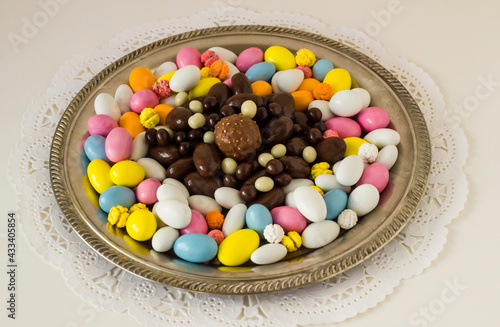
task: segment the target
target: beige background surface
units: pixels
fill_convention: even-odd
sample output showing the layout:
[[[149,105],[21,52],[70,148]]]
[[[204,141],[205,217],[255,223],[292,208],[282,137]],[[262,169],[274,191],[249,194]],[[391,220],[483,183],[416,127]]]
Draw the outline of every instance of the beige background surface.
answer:
[[[47,263],[37,255],[22,232],[18,232],[18,309],[16,322],[7,318],[6,239],[6,218],[9,211],[16,210],[16,195],[7,177],[8,158],[21,134],[20,130],[22,115],[30,101],[48,88],[55,73],[65,61],[88,50],[99,48],[130,26],[146,22],[189,15],[216,5],[230,4],[258,11],[287,10],[311,16],[331,26],[364,29],[376,25],[380,28],[365,30],[383,44],[390,54],[398,55],[415,63],[429,73],[441,89],[449,109],[459,121],[469,141],[469,156],[465,170],[469,183],[469,198],[464,211],[449,226],[448,242],[436,261],[420,275],[404,281],[379,306],[338,325],[348,327],[372,325],[390,327],[411,326],[409,319],[413,314],[439,300],[448,287],[447,281],[457,283],[463,287],[438,315],[434,315],[426,321],[428,326],[497,326],[500,284],[497,278],[500,267],[498,197],[500,152],[498,148],[498,129],[500,117],[500,66],[499,62],[500,44],[497,33],[500,29],[498,14],[500,7],[498,1],[433,1],[429,0],[325,1],[320,5],[312,1],[213,0],[203,2],[188,0],[174,2],[162,0],[132,1],[62,0],[57,11],[35,35],[16,49],[7,37],[9,31],[20,35],[25,19],[31,20],[42,8],[41,4],[56,0],[1,0],[0,5],[0,73],[1,114],[0,173],[2,185],[0,191],[0,326],[55,326],[59,327],[110,326],[132,327],[140,325],[129,315],[97,310],[85,302],[67,286],[61,270]],[[482,79],[490,79],[492,87],[470,111],[457,112],[456,108],[475,95]],[[378,12],[393,8],[393,13],[383,21],[377,21]]]

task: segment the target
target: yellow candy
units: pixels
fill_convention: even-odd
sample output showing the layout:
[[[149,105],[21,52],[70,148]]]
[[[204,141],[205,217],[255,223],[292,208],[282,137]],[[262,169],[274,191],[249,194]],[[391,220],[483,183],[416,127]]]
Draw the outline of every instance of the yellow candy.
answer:
[[[330,165],[326,162],[321,162],[313,165],[311,169],[311,177],[313,180],[318,176],[322,174],[333,174],[332,170],[330,170]]]
[[[284,236],[281,242],[287,249],[288,252],[293,252],[299,249],[302,244],[302,239],[300,235],[296,232],[295,231],[291,231],[285,236]]]
[[[318,191],[322,196],[324,195],[324,191],[319,187],[315,185],[314,185],[310,186],[310,187]]]
[[[311,67],[315,64],[316,60],[316,58],[314,54],[310,50],[306,49],[300,49],[297,53],[296,60],[296,64],[304,66]]]
[[[129,210],[130,215],[131,214],[136,211],[142,209],[144,209],[149,210],[145,204],[141,203],[137,203],[133,205],[132,205]]]
[[[90,162],[87,168],[87,174],[90,182],[93,188],[100,194],[110,187],[115,185],[110,178],[110,171],[111,167],[105,160],[97,159]]]
[[[94,205],[98,208],[99,208],[99,195],[92,186],[88,177],[88,175],[84,175],[83,178],[83,186],[86,193],[89,198]]]
[[[212,75],[210,73],[210,68],[208,67],[203,67],[200,71],[201,75],[201,79],[208,78],[208,77],[212,77]]]
[[[339,68],[335,68],[327,73],[322,83],[328,83],[332,88],[333,94],[337,93],[338,91],[345,90],[349,90],[351,87],[351,77],[349,73],[345,69]]]
[[[344,139],[344,140],[346,144],[346,150],[344,156],[344,158],[351,155],[358,155],[358,151],[360,146],[364,143],[368,143],[367,141],[358,137],[349,137]]]
[[[281,46],[271,46],[265,51],[264,56],[264,60],[267,62],[272,62],[275,66],[277,71],[281,71],[296,68],[295,57],[291,51]]]
[[[115,207],[112,207],[108,215],[108,222],[113,225],[117,224],[115,225],[120,228],[121,228],[126,226],[126,222],[129,216],[128,209],[119,205]]]
[[[221,82],[218,78],[212,77],[208,77],[200,80],[189,92],[189,100],[199,97],[205,96],[209,93],[208,92],[213,85]]]
[[[159,82],[161,80],[166,80],[170,82],[170,81],[172,77],[176,71],[172,71],[170,72],[165,74],[159,77],[157,81]]]
[[[159,122],[160,121],[160,117],[153,108],[144,108],[141,113],[140,116],[140,121],[143,126],[148,129],[150,128],[154,128]]]
[[[117,163],[112,166],[109,173],[111,181],[115,184],[132,188],[136,186],[141,182],[142,182],[145,176],[145,171],[143,167],[135,161],[129,160],[124,160]]]
[[[157,224],[156,219],[150,211],[146,209],[142,209],[133,212],[128,218],[126,224],[126,228],[127,232],[131,238],[137,241],[145,241],[149,239],[153,236],[157,229]]]
[[[252,253],[259,247],[260,239],[259,235],[254,230],[246,229],[242,229],[237,231],[236,231],[226,237],[219,246],[218,254],[218,258],[221,263],[227,266],[237,266],[242,264],[249,260]]]

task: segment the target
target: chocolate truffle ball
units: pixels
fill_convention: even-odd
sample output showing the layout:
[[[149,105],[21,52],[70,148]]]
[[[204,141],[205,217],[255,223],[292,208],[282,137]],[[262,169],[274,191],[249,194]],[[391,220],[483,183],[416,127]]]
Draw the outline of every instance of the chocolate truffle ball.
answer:
[[[240,114],[234,114],[227,117],[222,118],[215,126],[214,132],[216,145],[225,156],[230,157],[236,160],[243,160],[255,152],[262,142],[259,128],[256,122],[251,119]]]

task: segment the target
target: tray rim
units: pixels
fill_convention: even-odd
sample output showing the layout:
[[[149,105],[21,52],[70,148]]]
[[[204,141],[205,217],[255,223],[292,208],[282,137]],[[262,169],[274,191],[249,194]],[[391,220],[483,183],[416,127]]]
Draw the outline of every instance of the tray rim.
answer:
[[[154,42],[133,51],[113,62],[91,79],[75,96],[64,112],[56,128],[50,149],[49,167],[52,190],[65,218],[76,233],[87,244],[107,260],[137,276],[166,285],[197,292],[224,294],[253,294],[280,291],[308,285],[334,276],[366,260],[395,237],[411,218],[423,196],[429,175],[431,161],[430,138],[425,120],[415,100],[397,78],[377,62],[358,51],[339,42],[323,36],[300,30],[274,26],[258,25],[231,25],[195,30],[171,36]],[[78,216],[72,202],[71,196],[65,186],[64,170],[64,144],[67,136],[65,132],[79,108],[96,86],[117,68],[149,52],[172,43],[223,33],[236,33],[238,32],[273,33],[274,35],[291,36],[307,39],[335,49],[358,61],[382,78],[398,97],[411,119],[414,129],[417,154],[415,158],[416,164],[415,171],[408,196],[402,200],[403,204],[398,214],[384,224],[370,240],[351,249],[344,255],[338,259],[305,271],[296,272],[291,276],[277,277],[267,280],[258,279],[246,280],[207,278],[171,274],[146,264],[139,258],[124,257],[123,253],[106,243],[91,226]]]

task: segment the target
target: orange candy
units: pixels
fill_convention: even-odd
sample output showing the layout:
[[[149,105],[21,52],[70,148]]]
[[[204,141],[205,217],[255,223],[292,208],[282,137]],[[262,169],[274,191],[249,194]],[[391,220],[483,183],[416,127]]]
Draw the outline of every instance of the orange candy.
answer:
[[[299,84],[298,90],[306,90],[312,92],[315,87],[320,83],[319,81],[313,78],[307,78],[305,79],[304,79],[300,85]]]
[[[229,72],[229,67],[225,62],[221,60],[217,60],[210,65],[210,75],[213,77],[219,78],[220,80],[224,80],[227,76]]]
[[[251,84],[252,90],[252,92],[256,95],[261,96],[265,96],[271,94],[273,90],[272,91],[272,87],[268,82],[260,80],[261,81],[257,81]]]
[[[156,80],[153,73],[149,69],[145,67],[137,67],[132,70],[129,76],[129,84],[132,89],[134,93],[142,89],[148,89],[152,90],[154,84]]]
[[[123,114],[120,118],[119,122],[119,126],[124,128],[129,132],[133,139],[139,134],[144,131],[146,130],[140,121],[140,115],[132,111]]]
[[[315,99],[320,100],[324,100],[329,101],[333,95],[333,91],[331,85],[330,85],[326,83],[321,83],[316,86],[312,92],[313,95]]]
[[[206,218],[207,224],[209,229],[213,230],[214,229],[221,229],[224,222],[224,216],[217,210],[213,210],[209,212],[208,211]]]
[[[311,92],[306,90],[297,90],[299,91],[292,92],[291,95],[293,96],[295,104],[295,110],[298,111],[302,111],[300,112],[307,110],[309,103],[313,101],[315,99],[314,98]]]
[[[173,108],[172,106],[165,104],[158,104],[158,105],[154,107],[154,111],[159,115],[160,119],[158,124],[161,125],[166,125],[166,117],[170,112]]]

